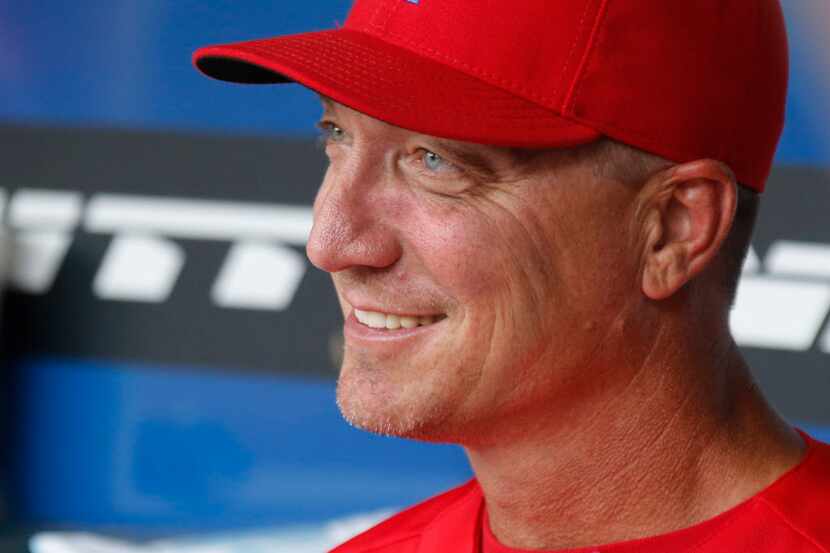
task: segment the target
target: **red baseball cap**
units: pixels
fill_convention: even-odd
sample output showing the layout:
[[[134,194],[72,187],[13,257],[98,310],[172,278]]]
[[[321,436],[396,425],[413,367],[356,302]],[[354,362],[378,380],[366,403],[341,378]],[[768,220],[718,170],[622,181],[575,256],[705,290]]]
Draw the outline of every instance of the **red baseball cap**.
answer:
[[[741,184],[762,192],[783,126],[788,73],[787,39],[779,0],[521,0],[357,0],[342,28],[202,48],[194,53],[194,63],[205,74],[223,80],[244,83],[279,83],[296,81],[351,108],[400,127],[435,136],[493,145],[535,148],[569,147],[608,137],[677,162],[711,157],[731,166]]]

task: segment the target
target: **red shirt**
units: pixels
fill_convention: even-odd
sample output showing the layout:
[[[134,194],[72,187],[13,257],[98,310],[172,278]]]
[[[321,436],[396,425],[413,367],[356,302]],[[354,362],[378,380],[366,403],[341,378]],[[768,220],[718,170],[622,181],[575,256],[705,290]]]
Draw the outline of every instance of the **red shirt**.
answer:
[[[712,519],[683,530],[645,539],[609,545],[556,552],[564,553],[830,553],[830,446],[806,437],[808,450],[804,460],[763,491],[734,508]],[[403,511],[333,550],[332,553],[529,553],[505,547],[497,542],[487,526],[482,492],[476,481],[472,481]]]

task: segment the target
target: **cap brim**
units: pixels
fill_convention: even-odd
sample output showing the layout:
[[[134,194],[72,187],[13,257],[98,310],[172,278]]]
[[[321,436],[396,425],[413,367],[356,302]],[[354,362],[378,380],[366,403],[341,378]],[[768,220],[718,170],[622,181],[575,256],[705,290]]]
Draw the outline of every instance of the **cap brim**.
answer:
[[[197,68],[210,77],[238,83],[272,83],[297,82],[351,108],[394,125],[417,132],[440,137],[492,145],[534,148],[575,146],[596,140],[600,135],[596,130],[568,120],[547,108],[451,67],[361,32],[346,28],[201,48],[194,53],[193,60]]]

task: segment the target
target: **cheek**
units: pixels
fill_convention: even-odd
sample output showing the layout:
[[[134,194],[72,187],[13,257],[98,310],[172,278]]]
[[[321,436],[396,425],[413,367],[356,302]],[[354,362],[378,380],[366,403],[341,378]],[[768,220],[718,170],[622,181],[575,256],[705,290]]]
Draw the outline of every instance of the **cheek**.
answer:
[[[418,229],[407,234],[408,249],[417,259],[416,265],[426,274],[428,279],[456,304],[458,332],[452,335],[464,337],[464,346],[500,357],[494,362],[503,363],[502,354],[515,359],[515,349],[535,351],[551,318],[551,305],[558,304],[556,278],[548,253],[540,248],[537,237],[508,209],[491,203],[474,209],[471,205],[411,209],[401,228]]]
[[[563,281],[567,282],[575,300],[590,308],[594,313],[614,310],[614,305],[622,298],[633,297],[638,293],[637,281],[638,265],[636,251],[632,249],[630,237],[624,224],[625,214],[616,212],[601,212],[583,208],[581,216],[563,221],[562,234],[572,238],[558,250],[558,267]]]
[[[506,276],[504,261],[509,255],[504,234],[500,233],[488,218],[465,209],[441,209],[434,213],[423,209],[411,211],[412,221],[406,223],[413,231],[406,237],[412,254],[434,282],[441,287],[451,296],[462,303],[472,301],[485,295],[489,296],[503,289]]]

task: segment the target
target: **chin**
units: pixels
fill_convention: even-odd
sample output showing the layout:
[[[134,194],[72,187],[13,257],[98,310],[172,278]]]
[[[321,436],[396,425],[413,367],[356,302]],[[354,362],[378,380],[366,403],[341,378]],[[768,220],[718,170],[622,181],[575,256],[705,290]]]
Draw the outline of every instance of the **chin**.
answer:
[[[449,432],[448,409],[442,408],[439,399],[433,395],[429,397],[421,397],[417,390],[406,390],[406,386],[388,386],[351,374],[354,371],[344,371],[338,381],[337,390],[337,404],[344,419],[352,426],[375,434],[434,442],[455,442],[454,433]]]

